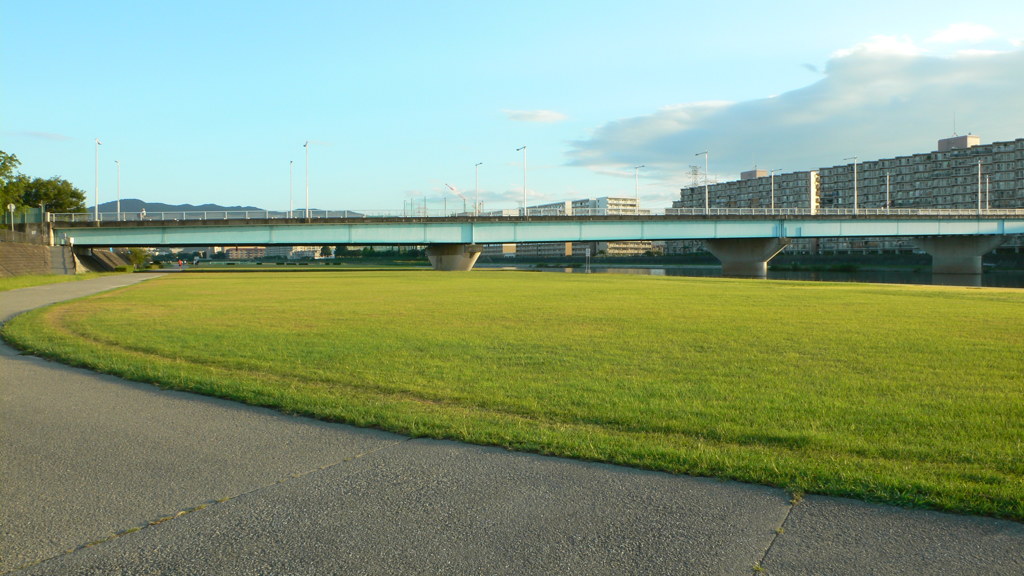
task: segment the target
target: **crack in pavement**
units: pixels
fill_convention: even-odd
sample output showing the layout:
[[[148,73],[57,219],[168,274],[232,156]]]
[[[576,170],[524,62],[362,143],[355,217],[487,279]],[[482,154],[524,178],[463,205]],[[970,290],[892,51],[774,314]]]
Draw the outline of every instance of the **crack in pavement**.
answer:
[[[772,549],[776,543],[784,533],[786,524],[795,509],[803,500],[803,493],[795,491],[791,493],[790,505],[785,516],[780,524],[775,530],[775,534],[772,538],[761,557],[753,566],[753,573],[759,574],[765,571],[765,562]]]

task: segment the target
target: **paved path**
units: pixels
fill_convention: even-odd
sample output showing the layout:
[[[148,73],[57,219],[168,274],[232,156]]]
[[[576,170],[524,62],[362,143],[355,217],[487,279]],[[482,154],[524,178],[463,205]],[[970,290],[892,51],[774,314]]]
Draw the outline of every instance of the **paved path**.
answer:
[[[255,574],[753,574],[755,563],[767,574],[1024,574],[1024,524],[878,506],[841,499],[809,496],[794,506],[781,490],[720,481],[676,476],[432,440],[420,440],[293,417],[215,399],[168,391],[47,362],[0,347],[0,572],[22,575]],[[135,274],[0,293],[0,320],[36,306],[132,283],[153,276]]]

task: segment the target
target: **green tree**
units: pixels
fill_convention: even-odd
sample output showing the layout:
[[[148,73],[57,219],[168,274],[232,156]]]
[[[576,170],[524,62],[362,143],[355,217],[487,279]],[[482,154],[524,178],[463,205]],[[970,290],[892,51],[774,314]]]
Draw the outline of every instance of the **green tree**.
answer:
[[[71,212],[84,212],[86,196],[84,192],[74,187],[69,181],[56,176],[48,179],[34,178],[23,185],[21,192],[22,204],[35,207],[45,205],[47,211],[64,213]]]
[[[322,245],[320,252],[320,256],[324,258],[330,258],[332,253],[331,246],[327,245],[324,245],[323,247]]]
[[[16,172],[17,168],[20,166],[20,162],[15,155],[0,151],[0,207],[5,211],[8,204],[13,203],[17,206],[22,204],[20,196],[13,187],[9,186],[12,181],[19,176]]]
[[[130,262],[134,265],[135,269],[142,269],[150,258],[150,253],[145,248],[137,247],[132,247],[127,250],[127,254]]]
[[[13,204],[18,207],[37,207],[44,205],[49,212],[85,212],[86,193],[73,186],[70,182],[57,176],[47,179],[30,177],[16,172],[21,163],[16,156],[0,150],[0,205],[5,211],[8,204]]]

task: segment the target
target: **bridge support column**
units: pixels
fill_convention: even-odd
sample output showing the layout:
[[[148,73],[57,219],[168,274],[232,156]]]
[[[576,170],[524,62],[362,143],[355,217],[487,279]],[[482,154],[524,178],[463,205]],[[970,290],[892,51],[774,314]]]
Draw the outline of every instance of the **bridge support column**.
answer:
[[[718,259],[722,262],[723,276],[763,278],[767,277],[767,262],[790,244],[789,238],[767,238],[711,239],[703,241],[706,248]]]
[[[915,243],[923,250],[932,256],[932,274],[969,274],[980,275],[982,271],[982,256],[1002,244],[1005,240],[1005,236],[945,236],[943,237],[923,237],[915,239]]]
[[[482,250],[481,246],[473,244],[430,244],[425,251],[434,270],[445,271],[471,271]]]

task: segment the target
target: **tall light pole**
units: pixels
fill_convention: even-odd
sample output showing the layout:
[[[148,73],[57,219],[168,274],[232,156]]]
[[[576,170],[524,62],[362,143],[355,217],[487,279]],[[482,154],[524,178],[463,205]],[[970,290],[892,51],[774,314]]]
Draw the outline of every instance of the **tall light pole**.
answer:
[[[482,161],[475,164],[475,182],[474,205],[474,216],[479,216],[479,166],[482,165]]]
[[[98,177],[99,155],[99,147],[101,143],[97,137],[95,140],[95,176],[94,199],[94,220],[98,222],[99,220],[98,203],[99,175]]]
[[[310,219],[309,188],[309,143],[307,140],[303,146],[305,149],[305,184],[306,202],[305,219]]]
[[[115,164],[117,168],[117,196],[116,205],[117,217],[117,221],[121,221],[120,193],[120,165],[118,160],[114,160]]]
[[[290,159],[289,164],[289,206],[288,217],[291,218],[293,217],[293,169],[294,161]]]
[[[515,150],[524,152],[523,153],[523,217],[527,218],[527,148],[525,145]]]
[[[638,173],[640,168],[645,168],[645,165],[634,166],[635,188],[635,214],[639,216],[639,206],[638,183]]]
[[[978,162],[978,174],[977,178],[978,196],[978,209],[979,215],[982,211],[982,162],[980,159]]]
[[[847,158],[843,160],[853,160],[853,211],[855,215],[858,213],[858,190],[857,167],[858,162],[859,158],[856,156]]]
[[[704,213],[707,214],[709,213],[709,199],[708,176],[708,157],[709,155],[708,150],[700,153],[695,154],[695,156],[703,155],[705,158],[704,187],[705,189],[705,200]]]

